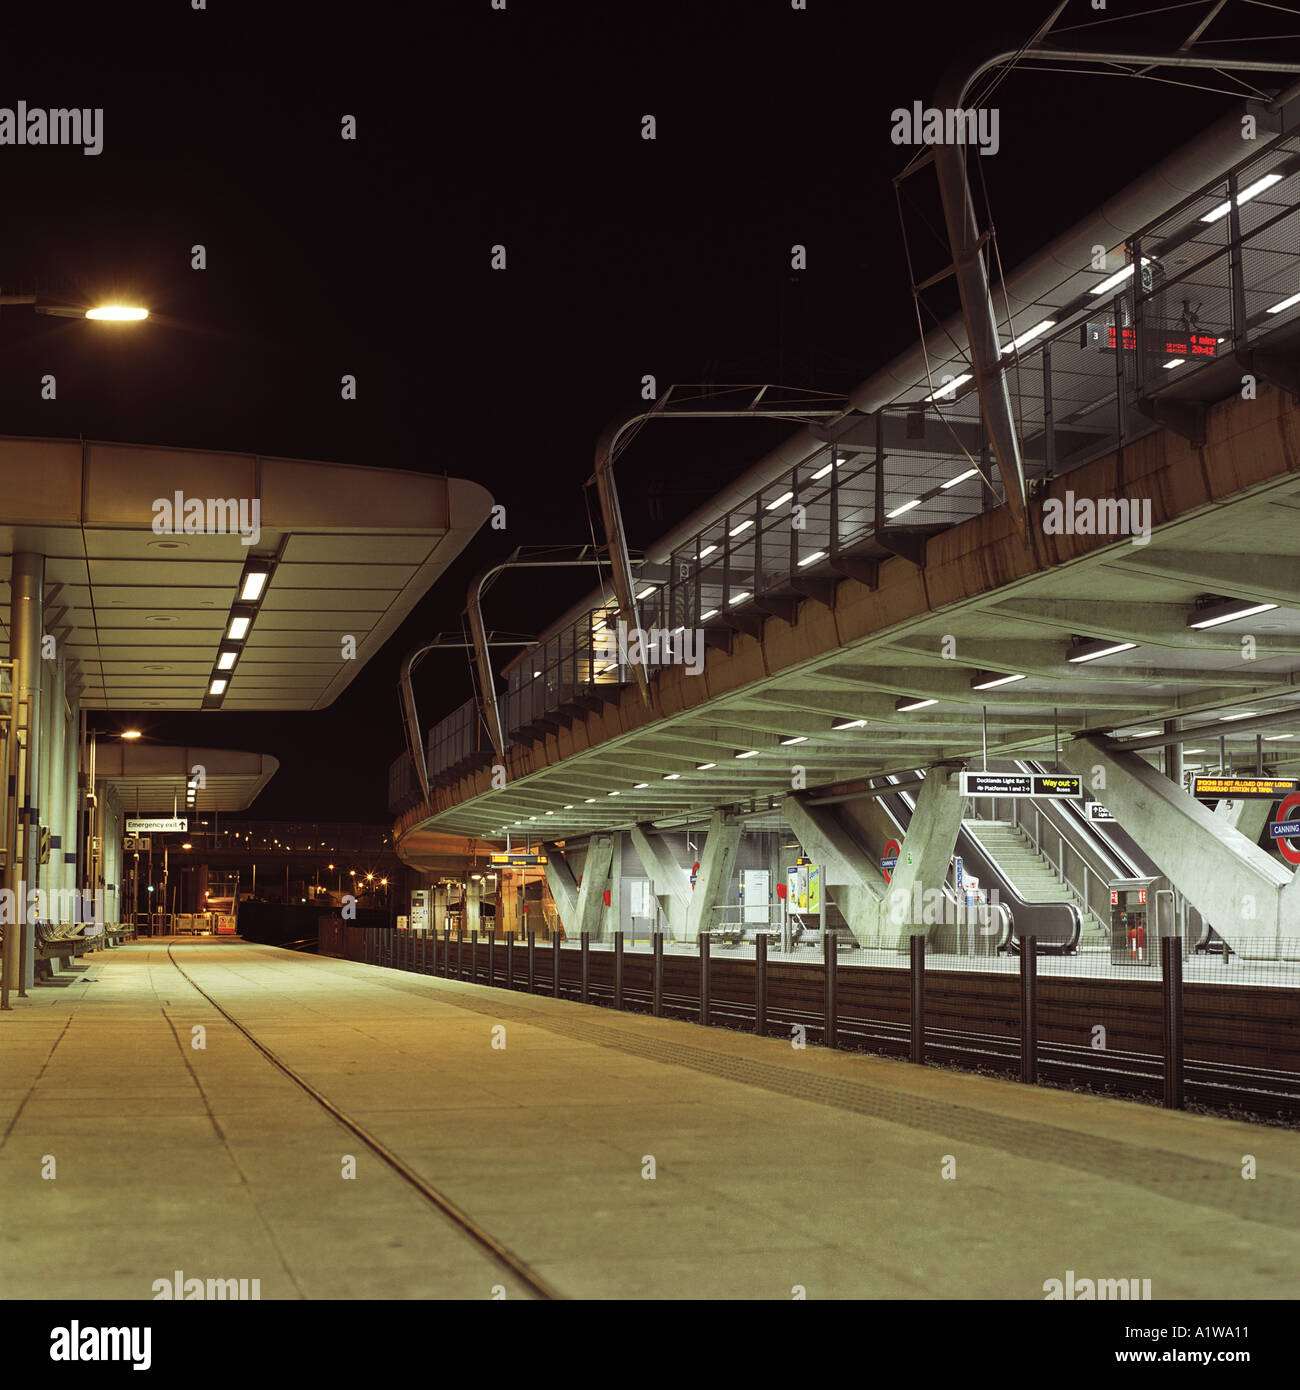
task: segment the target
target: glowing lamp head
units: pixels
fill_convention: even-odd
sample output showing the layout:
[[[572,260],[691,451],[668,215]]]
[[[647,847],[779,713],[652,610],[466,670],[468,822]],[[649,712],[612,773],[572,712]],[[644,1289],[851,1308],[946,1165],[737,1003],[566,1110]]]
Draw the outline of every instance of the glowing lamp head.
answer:
[[[120,737],[126,740],[134,740],[141,737],[141,731],[137,730],[126,730],[121,732]]]
[[[148,318],[150,312],[145,308],[114,304],[109,304],[85,310],[85,317],[90,320],[120,322],[137,322]]]

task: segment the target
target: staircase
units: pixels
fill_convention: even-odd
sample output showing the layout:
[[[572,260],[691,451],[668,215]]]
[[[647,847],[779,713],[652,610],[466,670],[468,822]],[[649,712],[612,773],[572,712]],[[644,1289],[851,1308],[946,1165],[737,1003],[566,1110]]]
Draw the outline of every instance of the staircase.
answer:
[[[973,819],[964,821],[964,828],[984,847],[1005,873],[1011,884],[1025,901],[1035,903],[1071,901],[1080,907],[1084,921],[1084,939],[1109,941],[1108,929],[1088,907],[1078,892],[1061,877],[1047,859],[1037,851],[1019,827],[1011,823]]]

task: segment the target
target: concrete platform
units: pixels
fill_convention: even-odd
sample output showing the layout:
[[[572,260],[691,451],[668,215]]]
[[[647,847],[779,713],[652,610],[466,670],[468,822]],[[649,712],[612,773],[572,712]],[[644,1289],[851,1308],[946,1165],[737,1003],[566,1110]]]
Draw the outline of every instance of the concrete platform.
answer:
[[[225,940],[140,941],[94,959],[81,984],[36,993],[0,1019],[0,1298],[152,1298],[154,1280],[259,1278],[262,1299],[527,1297],[529,1292],[270,1062],[186,980],[168,955],[265,1045],[565,1296],[576,1298],[791,1299],[801,1287],[809,1298],[1042,1299],[1048,1279],[1150,1278],[1154,1299],[1286,1299],[1300,1283],[1300,1138],[1289,1132],[845,1054]],[[356,1157],[356,1178],[343,1177],[345,1155]],[[206,1028],[205,1048],[192,1047],[195,1026]],[[1258,1176],[1241,1177],[1247,1154]]]

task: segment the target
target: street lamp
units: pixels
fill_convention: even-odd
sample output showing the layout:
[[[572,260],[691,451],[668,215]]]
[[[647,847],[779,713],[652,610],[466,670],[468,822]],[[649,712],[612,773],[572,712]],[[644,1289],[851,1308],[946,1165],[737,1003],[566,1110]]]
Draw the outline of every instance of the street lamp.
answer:
[[[149,318],[149,310],[143,307],[112,303],[97,306],[71,305],[43,302],[36,293],[15,295],[0,295],[0,306],[30,305],[36,313],[52,316],[87,319],[94,321],[117,322],[138,322]]]

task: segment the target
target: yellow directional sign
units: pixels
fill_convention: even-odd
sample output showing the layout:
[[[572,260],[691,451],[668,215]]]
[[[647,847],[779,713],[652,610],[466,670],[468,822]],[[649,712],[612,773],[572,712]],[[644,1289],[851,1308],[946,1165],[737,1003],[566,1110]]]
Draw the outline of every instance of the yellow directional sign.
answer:
[[[1292,778],[1282,778],[1239,776],[1199,776],[1194,778],[1193,794],[1196,798],[1217,799],[1261,799],[1276,800],[1300,789],[1300,782]]]
[[[546,856],[540,854],[518,853],[495,853],[491,855],[491,863],[506,866],[528,866],[543,865],[548,862]]]

